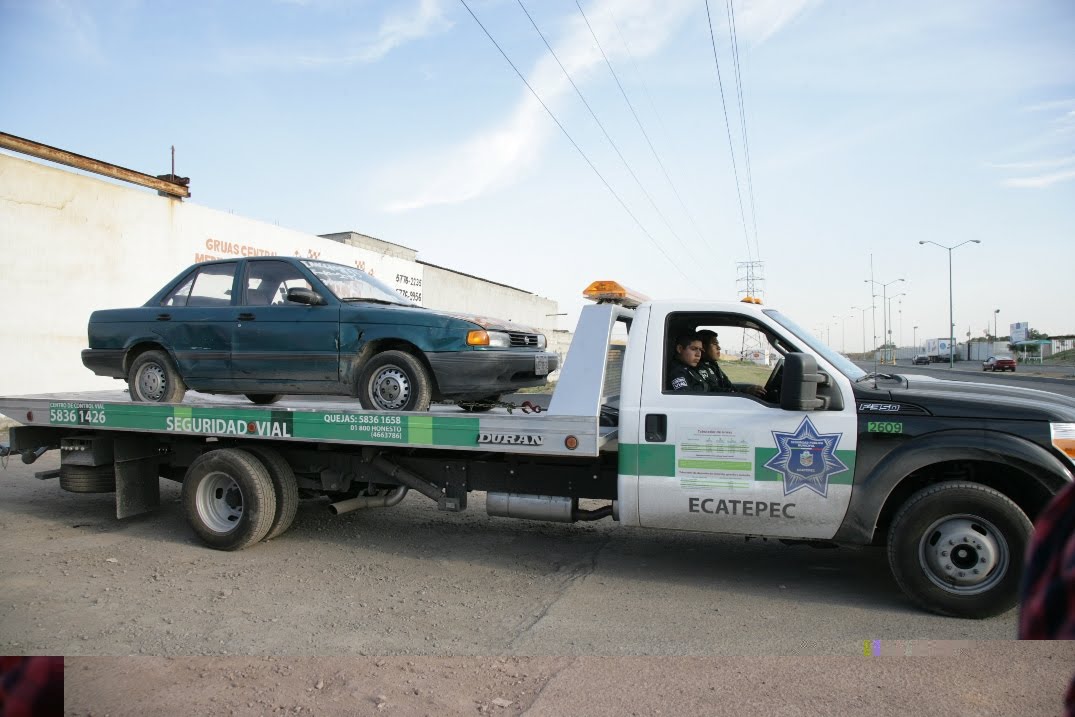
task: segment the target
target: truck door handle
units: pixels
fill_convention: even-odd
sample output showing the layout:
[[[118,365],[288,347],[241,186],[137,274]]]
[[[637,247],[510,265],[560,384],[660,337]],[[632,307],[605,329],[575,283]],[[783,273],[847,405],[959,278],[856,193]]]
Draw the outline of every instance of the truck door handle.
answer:
[[[247,312],[243,312],[238,315],[238,320],[243,321],[255,320],[255,314]]]
[[[159,313],[156,318],[159,321],[168,321],[171,319],[171,315],[168,313]]]
[[[665,442],[667,433],[667,417],[663,414],[646,414],[644,428],[645,436],[646,442]]]

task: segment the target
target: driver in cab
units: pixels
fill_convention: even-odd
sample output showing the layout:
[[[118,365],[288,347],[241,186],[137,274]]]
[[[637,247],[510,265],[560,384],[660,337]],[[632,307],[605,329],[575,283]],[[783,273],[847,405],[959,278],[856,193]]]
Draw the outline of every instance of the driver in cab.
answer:
[[[703,330],[694,334],[678,338],[676,342],[676,353],[670,373],[670,386],[673,391],[682,392],[738,392],[745,393],[764,399],[768,396],[764,387],[753,384],[733,384],[720,367],[719,362],[721,351],[717,333],[710,330]]]

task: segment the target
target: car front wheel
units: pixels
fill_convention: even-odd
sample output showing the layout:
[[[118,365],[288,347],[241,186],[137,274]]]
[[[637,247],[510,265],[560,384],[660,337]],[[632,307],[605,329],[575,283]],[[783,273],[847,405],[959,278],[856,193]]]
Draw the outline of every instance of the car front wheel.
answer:
[[[182,401],[186,391],[186,386],[166,352],[159,350],[150,350],[141,354],[132,362],[128,375],[129,392],[132,400],[138,402],[178,403]]]
[[[365,409],[383,411],[427,411],[432,397],[432,382],[426,367],[414,356],[404,351],[390,350],[375,355],[367,362],[360,373],[357,392],[360,405]]]

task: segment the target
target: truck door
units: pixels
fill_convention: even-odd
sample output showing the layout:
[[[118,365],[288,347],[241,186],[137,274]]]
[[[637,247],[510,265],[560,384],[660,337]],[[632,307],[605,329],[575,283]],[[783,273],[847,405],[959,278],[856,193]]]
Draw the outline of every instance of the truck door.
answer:
[[[846,512],[852,487],[857,423],[849,380],[821,359],[817,362],[834,383],[826,389],[836,398],[827,410],[783,410],[779,404],[780,350],[804,351],[759,313],[679,312],[652,315],[646,338],[646,373],[643,377],[638,432],[637,518],[642,526],[701,531],[823,539],[833,537]],[[699,328],[717,334],[720,345],[719,373],[727,380],[711,380],[703,390],[696,379],[713,372],[704,366],[684,367],[694,357],[681,344],[698,342]]]

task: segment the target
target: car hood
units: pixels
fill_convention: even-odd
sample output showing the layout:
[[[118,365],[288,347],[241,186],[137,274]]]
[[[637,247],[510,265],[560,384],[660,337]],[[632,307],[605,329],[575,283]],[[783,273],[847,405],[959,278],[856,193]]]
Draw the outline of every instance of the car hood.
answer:
[[[476,324],[487,330],[502,331],[524,333],[539,333],[531,327],[519,324],[508,320],[468,314],[459,314],[447,312],[442,312],[451,317]]]
[[[875,389],[873,381],[866,381],[854,388],[858,401],[885,401],[895,403],[916,405],[937,417],[1048,421],[1069,422],[1075,421],[1075,398],[1046,391],[988,383],[959,381],[916,375],[898,375],[888,379],[878,377]]]

